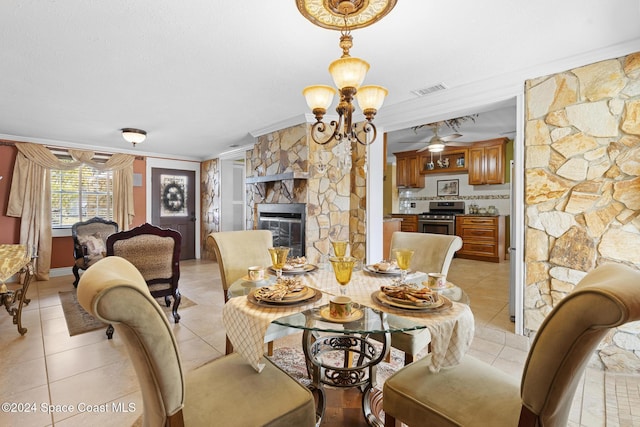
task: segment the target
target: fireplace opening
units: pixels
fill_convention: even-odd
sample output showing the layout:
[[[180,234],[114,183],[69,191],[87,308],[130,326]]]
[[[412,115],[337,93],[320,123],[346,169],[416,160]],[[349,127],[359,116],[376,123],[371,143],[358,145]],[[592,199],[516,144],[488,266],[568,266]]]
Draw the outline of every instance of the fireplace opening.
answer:
[[[258,216],[258,229],[270,230],[273,235],[273,246],[286,246],[291,248],[289,256],[305,256],[305,204],[299,203],[294,204],[257,204]]]

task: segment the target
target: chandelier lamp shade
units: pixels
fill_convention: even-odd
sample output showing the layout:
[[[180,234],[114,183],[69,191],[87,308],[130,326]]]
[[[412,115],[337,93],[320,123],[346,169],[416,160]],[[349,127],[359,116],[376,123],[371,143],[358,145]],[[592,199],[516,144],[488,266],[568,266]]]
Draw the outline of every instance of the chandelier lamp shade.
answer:
[[[146,138],[147,133],[143,130],[132,128],[123,128],[121,130],[123,138],[128,142],[134,145],[134,147],[138,144],[143,142]]]
[[[345,1],[335,0],[297,0],[299,10],[308,19],[315,24],[325,28],[341,29],[340,46],[343,52],[342,56],[329,64],[329,72],[337,89],[324,85],[307,86],[302,92],[316,120],[312,127],[311,137],[317,143],[323,145],[333,140],[340,141],[344,139],[366,145],[376,140],[377,132],[373,120],[377,112],[381,107],[388,92],[384,87],[375,85],[362,86],[369,68],[369,63],[360,58],[350,56],[349,52],[353,44],[353,39],[350,33],[350,22],[359,22],[361,27],[372,24],[388,13],[395,6],[395,1],[383,0],[364,2],[360,0]],[[337,92],[340,96],[336,111],[339,117],[327,125],[323,119]],[[360,129],[353,121],[353,115],[355,111],[354,100],[357,100],[360,109],[366,120]],[[353,17],[359,14],[367,14],[367,25],[362,25],[363,20],[359,15],[354,21]],[[335,18],[335,22],[327,20],[327,16]],[[338,28],[338,19],[342,20],[342,25]],[[376,6],[372,10],[371,5]]]

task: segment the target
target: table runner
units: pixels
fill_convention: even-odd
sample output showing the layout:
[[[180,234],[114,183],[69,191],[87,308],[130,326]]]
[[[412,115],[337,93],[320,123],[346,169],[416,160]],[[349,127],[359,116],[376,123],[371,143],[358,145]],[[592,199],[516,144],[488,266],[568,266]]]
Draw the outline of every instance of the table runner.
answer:
[[[431,347],[432,353],[430,369],[435,372],[444,367],[458,364],[470,346],[474,333],[474,318],[468,305],[454,302],[452,308],[444,311],[429,313],[396,309],[381,305],[372,299],[371,294],[385,284],[391,284],[394,278],[363,272],[354,272],[346,293],[356,302],[382,311],[411,319],[417,323],[425,325],[432,335]],[[303,306],[291,307],[283,306],[267,307],[257,306],[249,302],[246,296],[231,298],[223,307],[223,321],[228,336],[235,349],[260,373],[265,364],[261,362],[264,352],[264,337],[269,326],[273,320],[317,306],[329,303],[330,294],[339,294],[340,290],[332,271],[321,270],[300,277],[305,284],[326,292],[320,300]]]

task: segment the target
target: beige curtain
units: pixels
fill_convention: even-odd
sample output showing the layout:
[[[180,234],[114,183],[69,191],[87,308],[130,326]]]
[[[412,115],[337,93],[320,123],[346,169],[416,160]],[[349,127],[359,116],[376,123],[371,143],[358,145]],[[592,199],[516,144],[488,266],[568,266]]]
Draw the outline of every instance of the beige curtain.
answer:
[[[36,265],[36,280],[48,280],[51,260],[51,226],[50,169],[73,169],[85,164],[102,171],[109,170],[113,171],[113,196],[114,210],[113,215],[121,230],[128,230],[134,216],[133,191],[133,168],[134,156],[123,154],[113,154],[106,163],[93,162],[94,152],[82,150],[69,150],[73,162],[62,162],[43,145],[27,143],[15,143],[18,150],[13,176],[7,211],[7,216],[21,217],[20,243],[38,247],[38,259]]]

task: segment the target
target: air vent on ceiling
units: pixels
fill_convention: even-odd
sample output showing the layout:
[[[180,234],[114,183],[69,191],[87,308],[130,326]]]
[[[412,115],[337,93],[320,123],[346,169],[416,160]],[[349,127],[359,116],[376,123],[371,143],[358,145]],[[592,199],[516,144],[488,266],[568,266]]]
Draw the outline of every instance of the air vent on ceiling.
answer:
[[[444,83],[440,83],[427,87],[414,90],[410,91],[418,96],[425,96],[429,94],[447,89],[449,87]]]

